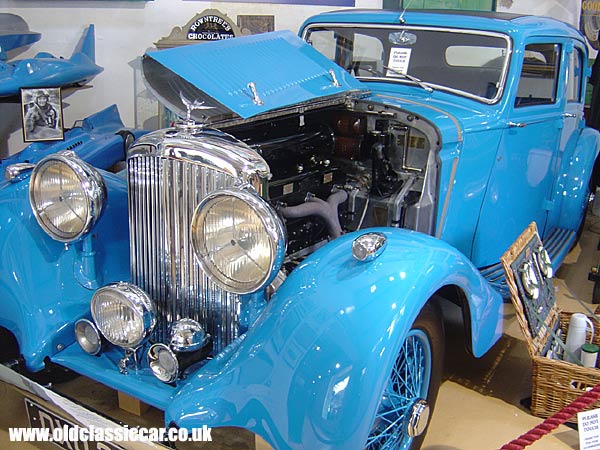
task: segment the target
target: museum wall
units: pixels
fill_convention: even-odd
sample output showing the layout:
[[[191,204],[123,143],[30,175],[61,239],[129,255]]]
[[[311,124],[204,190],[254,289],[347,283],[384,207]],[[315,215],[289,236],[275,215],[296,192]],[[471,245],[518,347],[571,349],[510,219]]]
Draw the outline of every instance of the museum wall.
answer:
[[[96,63],[105,68],[86,89],[68,90],[63,94],[64,122],[68,128],[75,121],[114,103],[118,105],[124,123],[128,126],[151,126],[155,123],[145,118],[155,115],[154,111],[145,111],[139,97],[142,90],[138,69],[139,57],[158,40],[170,34],[173,27],[185,25],[194,15],[207,9],[217,9],[236,23],[238,15],[274,15],[274,30],[289,29],[296,32],[304,19],[311,15],[336,8],[330,6],[288,5],[260,3],[214,2],[175,0],[134,1],[79,1],[75,0],[57,1],[2,0],[2,11],[17,14],[24,18],[31,30],[42,33],[42,39],[20,54],[10,54],[11,58],[32,57],[40,51],[49,52],[56,56],[69,57],[85,28],[91,23],[95,24],[96,34]],[[577,25],[580,0],[498,0],[498,9],[504,11],[552,15]],[[25,145],[22,140],[20,103],[1,103],[0,110],[3,119],[0,125],[0,158],[21,150]],[[383,0],[356,0],[356,7],[380,8]]]
[[[207,9],[217,9],[236,23],[237,15],[274,15],[275,30],[288,29],[296,32],[306,17],[321,12],[337,8],[331,6],[283,5],[260,3],[213,2],[174,0],[134,1],[53,1],[1,0],[2,11],[20,15],[28,23],[31,30],[42,33],[42,39],[20,54],[11,56],[18,59],[33,56],[43,50],[58,56],[68,57],[88,24],[94,23],[96,31],[96,62],[105,69],[91,83],[92,87],[64,93],[63,100],[65,126],[71,126],[74,121],[112,104],[117,104],[123,120],[127,126],[144,125],[144,118],[136,118],[136,105],[135,96],[140,90],[136,72],[138,58],[159,39],[170,34],[173,27],[185,25],[194,15]],[[20,104],[2,103],[0,109],[3,120],[0,126],[0,158],[19,151],[24,147],[21,132]],[[356,7],[381,7],[381,0],[356,0]]]
[[[553,17],[569,23],[576,27],[578,27],[581,8],[581,0],[497,0],[497,11],[524,14],[529,14]]]

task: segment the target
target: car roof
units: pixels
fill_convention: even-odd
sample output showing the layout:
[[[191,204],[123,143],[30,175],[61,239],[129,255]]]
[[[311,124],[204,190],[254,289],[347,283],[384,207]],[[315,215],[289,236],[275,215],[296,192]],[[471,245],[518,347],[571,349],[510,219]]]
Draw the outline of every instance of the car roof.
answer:
[[[304,24],[302,28],[309,24],[320,23],[353,23],[376,24],[401,24],[400,19],[401,15],[405,25],[426,26],[434,26],[492,31],[524,37],[546,35],[568,36],[583,41],[583,37],[579,31],[570,25],[559,20],[547,17],[483,11],[443,10],[426,9],[401,11],[397,10],[352,9],[350,10],[340,10],[323,13],[309,18]]]

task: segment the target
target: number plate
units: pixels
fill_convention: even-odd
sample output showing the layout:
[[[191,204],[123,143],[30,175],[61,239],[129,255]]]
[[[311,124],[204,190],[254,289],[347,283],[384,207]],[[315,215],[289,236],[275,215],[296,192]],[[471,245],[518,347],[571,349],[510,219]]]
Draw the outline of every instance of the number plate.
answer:
[[[25,403],[29,421],[30,427],[35,428],[45,428],[49,429],[51,438],[54,429],[59,428],[64,429],[65,426],[69,428],[76,428],[75,424],[61,417],[35,402],[29,398],[25,398]],[[69,441],[68,436],[64,436],[66,440],[60,441],[52,441],[52,443],[61,448],[68,450],[123,450],[123,447],[110,442],[80,441]]]

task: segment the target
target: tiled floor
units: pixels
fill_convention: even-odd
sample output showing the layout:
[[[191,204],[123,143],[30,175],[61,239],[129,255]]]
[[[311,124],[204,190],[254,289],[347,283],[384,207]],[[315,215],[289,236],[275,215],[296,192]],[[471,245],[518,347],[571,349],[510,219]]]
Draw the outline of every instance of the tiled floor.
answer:
[[[475,359],[465,352],[461,320],[457,310],[450,309],[446,311],[454,318],[447,325],[447,346],[444,379],[433,418],[423,445],[423,450],[475,450],[496,449],[537,425],[542,419],[532,416],[521,401],[531,395],[531,363],[511,304],[506,304],[504,322],[505,334],[494,348],[481,359]],[[590,214],[579,245],[570,253],[555,282],[559,304],[566,311],[584,311],[578,299],[594,309],[591,303],[593,284],[587,280],[588,269],[600,259],[600,253],[596,249],[600,235],[600,218]],[[79,378],[60,387],[65,393],[95,407],[111,417],[132,424],[161,426],[162,420],[160,411],[152,410],[139,419],[118,409],[115,393],[84,378]],[[12,389],[0,383],[0,449],[9,448],[30,449],[37,448],[56,449],[52,444],[33,445],[9,443],[7,430],[9,426],[26,426],[27,420],[22,397]],[[215,443],[196,448],[254,450],[254,440],[251,434],[242,430],[225,430],[213,435]],[[534,449],[579,449],[577,431],[562,426],[530,447]]]

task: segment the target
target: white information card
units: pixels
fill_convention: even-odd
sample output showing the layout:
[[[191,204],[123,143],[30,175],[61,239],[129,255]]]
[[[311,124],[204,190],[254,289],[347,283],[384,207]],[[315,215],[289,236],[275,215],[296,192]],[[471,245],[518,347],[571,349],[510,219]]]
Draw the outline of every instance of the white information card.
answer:
[[[398,74],[406,74],[408,69],[412,49],[408,48],[392,48],[390,52],[388,64],[389,69],[386,76],[392,77],[397,76],[401,76]]]
[[[577,413],[578,419],[578,426],[579,434],[580,450],[600,450],[600,408],[588,411]]]

